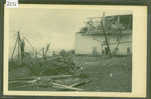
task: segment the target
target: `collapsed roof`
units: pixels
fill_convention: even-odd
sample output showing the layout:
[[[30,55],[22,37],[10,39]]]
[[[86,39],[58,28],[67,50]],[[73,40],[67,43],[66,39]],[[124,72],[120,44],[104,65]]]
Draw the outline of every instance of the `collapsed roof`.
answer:
[[[125,14],[127,15],[122,14],[120,15],[110,15],[103,17],[97,17],[89,18],[89,20],[87,21],[85,26],[81,28],[79,32],[78,33],[85,35],[104,35],[104,32],[109,35],[114,35],[118,34],[117,35],[122,31],[123,36],[125,34],[131,34],[132,32],[132,14]],[[102,22],[103,24],[100,23]]]

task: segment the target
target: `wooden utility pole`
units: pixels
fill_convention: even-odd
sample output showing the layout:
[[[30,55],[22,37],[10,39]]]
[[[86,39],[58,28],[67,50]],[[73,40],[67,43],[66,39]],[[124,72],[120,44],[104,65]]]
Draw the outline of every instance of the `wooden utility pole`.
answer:
[[[20,43],[21,39],[20,36],[20,32],[17,33],[18,45],[18,58],[20,61]]]
[[[12,54],[11,59],[13,59],[13,56],[17,45],[18,39],[16,38],[15,44]]]
[[[13,51],[12,56],[11,56],[13,60],[13,56],[15,52],[16,47],[18,48],[17,51],[18,49],[17,55],[19,62],[20,60],[22,64],[23,60],[24,54],[24,47],[25,45],[24,40],[22,40],[20,36],[20,32],[17,32],[17,39],[16,37],[15,45]]]
[[[13,56],[15,52],[16,47],[18,47],[18,54],[17,54],[19,59],[20,55],[20,33],[18,31],[17,36],[15,43],[15,44],[12,55],[12,60],[13,58]]]

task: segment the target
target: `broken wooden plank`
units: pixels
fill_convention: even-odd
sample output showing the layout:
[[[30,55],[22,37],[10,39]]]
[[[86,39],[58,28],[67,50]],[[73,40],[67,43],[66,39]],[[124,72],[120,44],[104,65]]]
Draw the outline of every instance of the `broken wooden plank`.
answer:
[[[52,82],[52,83],[54,86],[52,87],[56,87],[62,89],[68,89],[70,90],[81,91],[85,89],[77,88],[70,86],[65,85]]]
[[[42,79],[61,79],[65,78],[72,77],[72,75],[55,75],[51,76],[39,76],[41,80]]]
[[[55,75],[51,76],[40,76],[36,77],[38,76],[27,77],[23,78],[25,77],[21,78],[17,78],[13,80],[31,80],[39,78],[42,79],[59,79],[63,78],[61,79],[65,78],[72,77],[72,75]]]
[[[86,80],[86,81],[77,82],[69,86],[73,87],[80,86],[90,82],[90,80]]]
[[[16,88],[20,88],[29,87],[33,87],[35,85],[31,84],[32,85],[26,85],[14,87]]]
[[[21,80],[15,81],[9,81],[9,83],[35,83],[41,79],[38,77],[36,79],[23,81],[22,80],[20,81]]]

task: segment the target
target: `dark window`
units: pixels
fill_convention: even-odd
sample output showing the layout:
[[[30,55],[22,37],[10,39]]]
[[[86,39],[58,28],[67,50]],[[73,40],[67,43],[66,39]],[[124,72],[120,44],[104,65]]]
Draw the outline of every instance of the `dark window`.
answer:
[[[124,15],[120,16],[120,23],[124,25],[126,28],[127,29],[132,29],[132,15]]]

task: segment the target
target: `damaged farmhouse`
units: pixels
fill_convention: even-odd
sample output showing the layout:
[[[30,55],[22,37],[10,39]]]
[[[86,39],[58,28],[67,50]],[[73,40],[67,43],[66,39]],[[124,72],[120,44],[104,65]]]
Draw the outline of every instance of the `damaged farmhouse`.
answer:
[[[76,54],[80,54],[99,55],[112,54],[117,55],[128,55],[132,54],[132,13],[128,12],[124,12],[119,14],[112,13],[114,14],[108,13],[103,13],[105,14],[101,17],[90,17],[86,23],[86,24],[80,31],[76,33],[76,45],[75,50]],[[81,46],[82,45],[84,46]]]

